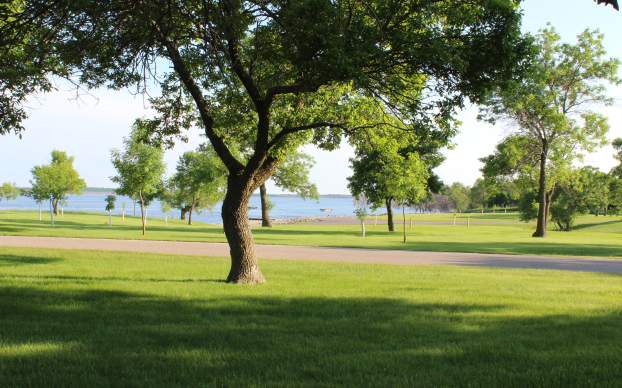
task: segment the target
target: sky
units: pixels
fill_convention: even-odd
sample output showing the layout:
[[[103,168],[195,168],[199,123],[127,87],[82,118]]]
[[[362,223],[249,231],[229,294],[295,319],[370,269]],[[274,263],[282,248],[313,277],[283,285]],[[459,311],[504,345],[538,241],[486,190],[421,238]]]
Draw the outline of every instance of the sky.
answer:
[[[149,117],[148,104],[142,96],[134,96],[128,91],[97,90],[76,99],[75,91],[59,83],[57,91],[30,99],[28,106],[29,117],[25,122],[25,129],[21,139],[14,135],[0,136],[0,182],[10,181],[22,186],[29,186],[32,166],[48,163],[52,149],[63,149],[75,158],[75,166],[90,187],[114,187],[109,178],[115,173],[110,160],[110,149],[122,147],[122,138],[128,134],[132,123],[137,117]],[[605,36],[605,46],[609,55],[622,58],[622,40],[620,36],[622,21],[622,12],[616,12],[610,7],[598,6],[591,0],[528,0],[523,3],[523,31],[536,32],[548,23],[555,27],[564,41],[573,42],[577,34],[588,28],[598,28]],[[480,158],[493,152],[495,145],[512,130],[499,124],[494,126],[477,120],[477,107],[469,106],[458,115],[462,123],[459,134],[453,139],[454,146],[443,151],[447,159],[435,171],[445,183],[459,182],[470,185],[480,176]],[[346,145],[336,151],[330,152],[319,150],[312,146],[306,146],[303,150],[315,158],[316,163],[311,172],[311,180],[316,183],[321,194],[348,194],[347,178],[351,173],[348,162],[354,151]],[[616,100],[615,105],[601,110],[608,116],[611,127],[608,138],[622,137],[622,87],[611,88],[611,94]],[[181,143],[165,155],[169,175],[173,172],[178,158],[184,152],[193,149],[204,140],[198,128],[189,133],[190,140],[187,144]],[[584,163],[607,171],[615,165],[612,148],[608,146],[586,157]],[[268,189],[273,193],[282,192],[269,182]]]

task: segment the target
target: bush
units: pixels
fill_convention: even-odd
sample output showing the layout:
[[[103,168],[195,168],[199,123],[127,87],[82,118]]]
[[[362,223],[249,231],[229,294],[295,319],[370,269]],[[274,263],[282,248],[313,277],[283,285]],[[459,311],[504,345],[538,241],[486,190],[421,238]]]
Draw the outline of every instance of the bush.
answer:
[[[518,210],[520,214],[520,220],[526,222],[536,219],[538,215],[538,196],[536,192],[530,191],[522,194],[519,200],[518,205]]]

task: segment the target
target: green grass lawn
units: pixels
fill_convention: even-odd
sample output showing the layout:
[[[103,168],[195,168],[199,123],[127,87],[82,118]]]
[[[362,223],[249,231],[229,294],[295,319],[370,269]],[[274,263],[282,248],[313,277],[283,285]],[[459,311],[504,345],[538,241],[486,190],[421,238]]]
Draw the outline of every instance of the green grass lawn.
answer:
[[[383,386],[616,386],[622,381],[622,277],[614,275],[532,270],[508,270],[433,266],[417,267],[278,261],[260,263],[269,283],[259,286],[236,286],[221,282],[228,270],[227,259],[165,256],[130,253],[0,249],[0,387],[53,386]]]
[[[361,238],[359,225],[281,225],[270,228],[254,227],[254,235],[257,243],[272,244],[399,249],[433,251],[445,251],[580,256],[622,257],[622,216],[584,216],[579,218],[576,230],[569,232],[550,231],[546,239],[535,239],[530,236],[534,229],[534,224],[519,222],[516,214],[492,214],[474,214],[468,215],[473,222],[470,227],[460,223],[467,215],[459,216],[457,225],[443,224],[417,224],[417,222],[453,222],[453,214],[412,215],[415,224],[412,229],[408,226],[408,244],[402,244],[401,225],[395,233],[386,232],[386,225],[379,220],[376,226],[373,218],[368,221],[368,233],[366,238]],[[112,227],[107,226],[107,216],[81,213],[67,213],[62,217],[58,217],[56,226],[52,227],[47,220],[40,222],[35,212],[10,212],[2,211],[0,215],[0,235],[17,235],[141,239],[139,219],[127,217],[124,223],[118,218],[114,218]],[[146,239],[165,240],[221,242],[226,240],[220,226],[197,223],[189,226],[175,220],[166,225],[160,219],[153,219],[148,222]]]

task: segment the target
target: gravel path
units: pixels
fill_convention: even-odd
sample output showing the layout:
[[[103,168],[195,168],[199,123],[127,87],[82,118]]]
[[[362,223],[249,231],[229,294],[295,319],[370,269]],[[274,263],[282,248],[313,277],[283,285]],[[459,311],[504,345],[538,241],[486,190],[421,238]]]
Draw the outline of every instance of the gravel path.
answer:
[[[614,273],[622,274],[622,259],[550,257],[546,256],[516,255],[440,252],[432,252],[343,248],[330,248],[301,246],[263,245],[257,244],[256,249],[259,258],[266,259],[311,260],[331,262],[368,263],[404,265],[449,265],[506,268],[541,269]],[[229,256],[228,244],[216,243],[134,240],[121,240],[15,236],[0,236],[0,255],[3,247],[29,247],[38,248],[122,251],[205,256]]]

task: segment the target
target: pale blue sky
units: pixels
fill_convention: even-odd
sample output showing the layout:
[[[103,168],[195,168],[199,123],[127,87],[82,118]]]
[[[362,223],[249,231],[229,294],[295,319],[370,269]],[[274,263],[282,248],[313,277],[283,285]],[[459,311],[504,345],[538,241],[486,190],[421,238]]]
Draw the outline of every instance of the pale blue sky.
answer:
[[[110,159],[110,149],[121,146],[122,137],[128,133],[131,124],[135,118],[148,115],[146,104],[141,96],[133,96],[125,90],[117,92],[102,90],[93,92],[93,97],[85,96],[76,101],[72,91],[63,90],[35,98],[29,102],[30,117],[25,124],[26,129],[21,140],[14,136],[0,136],[0,165],[4,166],[0,174],[0,182],[12,181],[21,186],[29,186],[30,170],[34,165],[47,163],[51,149],[62,149],[75,156],[77,169],[86,180],[89,186],[112,186],[109,177],[114,174]],[[586,28],[599,28],[605,35],[606,48],[611,56],[622,57],[622,12],[614,12],[611,7],[598,6],[591,0],[527,0],[524,4],[524,31],[535,32],[550,22],[559,32],[564,40],[573,41],[576,35]],[[493,126],[476,121],[477,110],[472,107],[461,113],[462,126],[459,134],[454,140],[455,148],[445,151],[447,159],[436,171],[446,183],[458,181],[469,185],[480,175],[478,158],[492,153],[495,145],[510,129],[499,126]],[[346,177],[350,175],[348,159],[353,155],[349,146],[333,152],[323,152],[310,146],[305,149],[315,157],[316,164],[312,172],[312,178],[322,194],[348,192]],[[605,110],[610,119],[611,130],[608,138],[622,137],[622,86],[611,91],[617,99],[616,105]],[[177,159],[182,152],[195,148],[201,140],[198,128],[191,135],[190,144],[180,144],[166,154],[169,171],[173,170]],[[614,164],[611,147],[606,147],[585,159],[587,163],[608,171]]]

